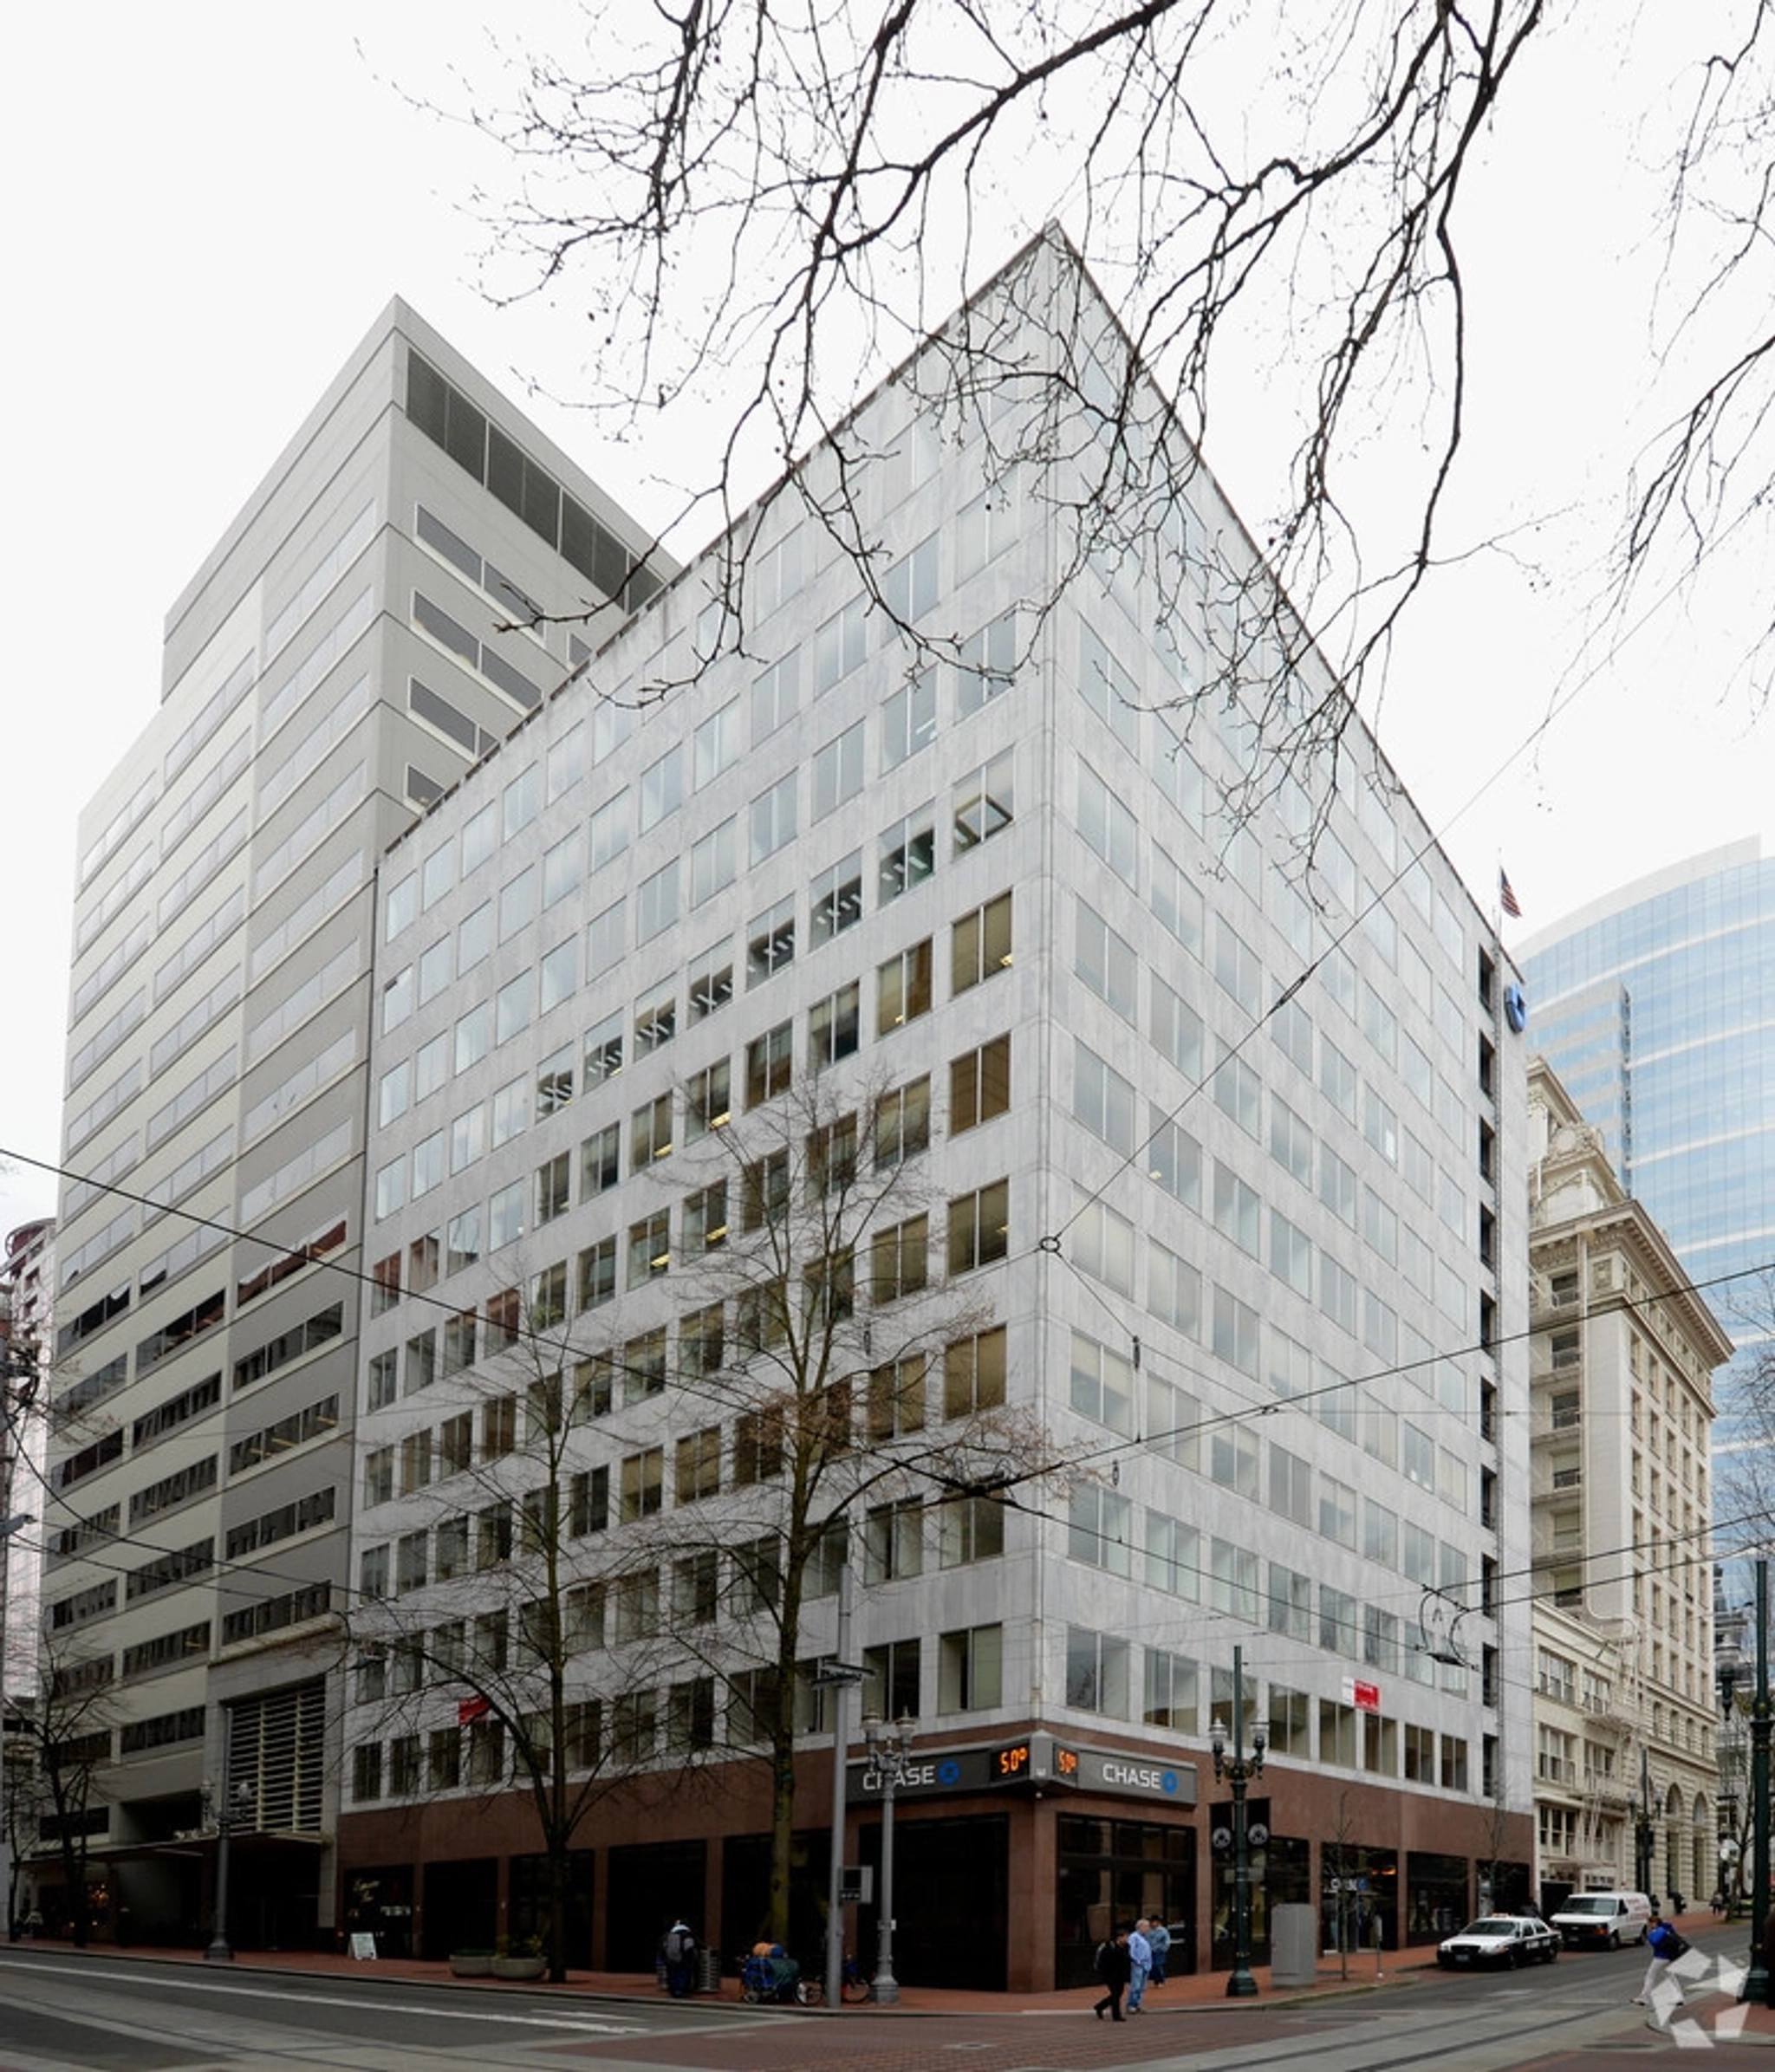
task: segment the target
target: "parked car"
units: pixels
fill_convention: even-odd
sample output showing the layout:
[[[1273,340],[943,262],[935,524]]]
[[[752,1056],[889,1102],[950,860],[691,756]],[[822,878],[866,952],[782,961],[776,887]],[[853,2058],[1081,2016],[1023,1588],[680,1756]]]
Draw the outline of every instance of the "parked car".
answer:
[[[1551,1925],[1559,1932],[1566,1946],[1616,1949],[1626,1941],[1643,1943],[1650,1919],[1650,1904],[1646,1893],[1622,1891],[1573,1893],[1553,1916]]]
[[[1560,1937],[1548,1924],[1531,1917],[1494,1914],[1479,1918],[1438,1945],[1438,1964],[1446,1968],[1474,1968],[1488,1965],[1513,1968],[1532,1961],[1552,1963],[1560,1948]]]

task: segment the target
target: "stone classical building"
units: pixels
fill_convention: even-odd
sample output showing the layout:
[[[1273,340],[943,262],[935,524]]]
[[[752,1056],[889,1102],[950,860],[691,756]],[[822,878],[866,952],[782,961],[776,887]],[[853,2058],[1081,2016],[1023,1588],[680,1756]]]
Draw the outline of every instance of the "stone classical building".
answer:
[[[1624,886],[1526,939],[1520,951],[1533,1048],[1545,1055],[1603,1140],[1622,1184],[1655,1221],[1740,1350],[1717,1385],[1715,1500],[1723,1518],[1747,1510],[1768,1481],[1768,1413],[1737,1400],[1774,1327],[1762,1290],[1775,1216],[1775,863],[1753,836],[1703,853]]]
[[[1587,1123],[1551,1068],[1538,1057],[1529,1071],[1529,1179],[1532,1350],[1536,1796],[1541,1888],[1625,1887],[1707,1897],[1718,1880],[1710,1497],[1712,1375],[1731,1356],[1731,1343],[1647,1211],[1622,1188],[1598,1129]]]
[[[833,1727],[818,1666],[837,1650],[840,1567],[859,1579],[851,1656],[873,1708],[918,1725],[895,1825],[902,1972],[1026,1988],[1080,1979],[1112,1913],[1159,1913],[1189,1925],[1174,1962],[1225,1962],[1232,1879],[1209,1741],[1242,1653],[1245,1736],[1265,1722],[1257,1928],[1286,1900],[1398,1945],[1530,1884],[1530,1648],[1524,1045],[1506,1024],[1496,939],[1369,737],[1352,721],[1339,756],[1252,769],[1258,699],[1336,697],[1211,476],[1150,411],[1151,532],[1115,551],[1076,529],[1101,400],[1123,393],[1126,345],[1069,251],[1044,240],[979,298],[1000,379],[946,404],[931,347],[436,802],[383,860],[374,956],[365,1253],[376,1291],[362,1322],[342,1858],[354,1920],[432,1952],[537,1928],[547,1898],[536,1801],[512,1760],[562,1691],[567,1783],[598,1787],[567,1869],[573,1961],[644,1967],[673,1908],[724,1951],[752,1939],[769,1876],[766,1728],[782,1693],[771,1624],[797,1599],[794,1934],[809,1956],[829,1862]],[[1072,1464],[1063,1478],[961,1472],[943,1448],[983,1413]],[[868,1865],[880,1848],[881,1770],[851,1741],[842,1860]],[[793,1460],[815,1415],[830,1499],[814,1543],[789,1547]],[[812,1385],[791,1352],[835,1321],[846,1353]],[[863,1184],[881,1190],[837,1229],[818,1205]],[[875,544],[868,582],[838,539],[850,515]]]

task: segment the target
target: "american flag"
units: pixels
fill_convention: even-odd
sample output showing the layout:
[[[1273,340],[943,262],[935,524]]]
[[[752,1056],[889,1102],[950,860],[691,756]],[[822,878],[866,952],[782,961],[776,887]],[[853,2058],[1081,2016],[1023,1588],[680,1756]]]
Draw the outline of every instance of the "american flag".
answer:
[[[1520,918],[1522,910],[1505,871],[1500,865],[1499,877],[1499,899],[1503,913],[1513,918]]]

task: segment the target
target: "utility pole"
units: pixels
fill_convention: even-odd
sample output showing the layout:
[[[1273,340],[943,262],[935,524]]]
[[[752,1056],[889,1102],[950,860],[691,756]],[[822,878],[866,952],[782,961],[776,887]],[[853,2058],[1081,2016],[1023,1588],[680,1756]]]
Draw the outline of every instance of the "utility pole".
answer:
[[[831,1692],[833,1738],[830,1854],[825,1978],[825,2004],[834,2010],[842,2004],[844,1949],[843,1922],[843,1843],[846,1832],[849,1702],[851,1690],[862,1681],[862,1670],[851,1662],[852,1572],[848,1562],[839,1570],[838,1611],[835,1659],[822,1667],[816,1680]]]

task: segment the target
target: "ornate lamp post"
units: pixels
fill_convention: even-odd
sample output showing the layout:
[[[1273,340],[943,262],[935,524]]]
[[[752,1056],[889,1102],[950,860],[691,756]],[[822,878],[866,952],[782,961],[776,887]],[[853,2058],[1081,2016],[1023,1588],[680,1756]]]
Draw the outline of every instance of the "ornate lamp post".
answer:
[[[1655,1824],[1651,1804],[1648,1753],[1642,1746],[1642,1753],[1639,1802],[1635,1821],[1635,1889],[1648,1893],[1652,1891],[1652,1870],[1654,1853]]]
[[[1739,1689],[1748,1690],[1750,1679],[1741,1645],[1742,1621],[1716,1607],[1715,1673],[1720,1704],[1718,1793],[1716,1807],[1720,1867],[1720,1891],[1726,1900],[1727,1914],[1735,1913],[1742,1882],[1740,1809],[1746,1781],[1744,1724],[1737,1700]]]
[[[1747,1970],[1739,1997],[1742,2001],[1768,2004],[1770,1978],[1764,1955],[1771,1861],[1770,1810],[1772,1718],[1775,1718],[1768,1680],[1768,1562],[1765,1556],[1756,1562],[1756,1686],[1750,1709],[1752,1762],[1752,1855],[1751,1906],[1751,1946]]]
[[[254,1789],[246,1781],[231,1783],[232,1725],[231,1708],[223,1705],[224,1745],[221,1787],[213,1796],[212,1809],[218,1835],[213,1939],[204,1952],[205,1962],[220,1963],[232,1962],[235,1956],[228,1938],[229,1887],[231,1828],[237,1821],[250,1815],[255,1804]]]
[[[1225,1727],[1217,1718],[1211,1726],[1211,1744],[1216,1781],[1229,1783],[1232,1798],[1232,1838],[1234,1859],[1234,1947],[1226,1996],[1232,1997],[1255,1997],[1258,1989],[1250,1970],[1251,1944],[1251,1869],[1246,1818],[1246,1792],[1251,1780],[1262,1775],[1266,1737],[1263,1723],[1253,1723],[1252,1755],[1247,1759],[1243,1749],[1242,1647],[1233,1650],[1232,1755],[1226,1757]]]
[[[872,1991],[873,2000],[884,2004],[899,2003],[900,1991],[893,1969],[894,1841],[894,1814],[895,1789],[907,1780],[916,1724],[908,1715],[892,1725],[873,1712],[864,1717],[862,1726],[866,1744],[881,1783],[882,1823],[881,1845],[881,1885],[878,1920],[878,1960]]]

